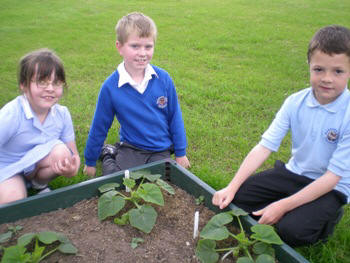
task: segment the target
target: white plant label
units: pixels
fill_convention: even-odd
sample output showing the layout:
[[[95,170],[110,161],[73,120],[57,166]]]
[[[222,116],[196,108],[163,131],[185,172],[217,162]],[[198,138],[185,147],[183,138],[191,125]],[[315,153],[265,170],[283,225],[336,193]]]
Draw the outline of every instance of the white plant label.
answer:
[[[125,170],[125,178],[128,179],[130,178],[129,170]],[[126,192],[130,192],[132,190],[130,188],[126,186],[125,190]]]
[[[193,239],[197,238],[198,234],[199,218],[199,211],[196,211],[194,217],[194,228],[193,235]]]

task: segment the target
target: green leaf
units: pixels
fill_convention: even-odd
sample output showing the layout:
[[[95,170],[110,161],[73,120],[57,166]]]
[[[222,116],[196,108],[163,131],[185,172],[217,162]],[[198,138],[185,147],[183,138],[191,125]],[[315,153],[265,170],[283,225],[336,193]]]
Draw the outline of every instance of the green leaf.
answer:
[[[70,243],[70,241],[65,235],[61,233],[57,233],[58,241],[60,241],[62,243]]]
[[[130,172],[130,178],[134,179],[136,180],[141,178],[148,174],[150,174],[150,171],[137,171],[135,172]]]
[[[131,225],[136,228],[146,233],[150,233],[154,226],[156,221],[157,216],[157,212],[155,210],[152,206],[145,205],[138,209],[131,209],[129,212],[129,220]]]
[[[261,224],[257,224],[251,227],[252,232],[254,232],[251,236],[251,238],[257,240],[271,244],[283,245],[283,242],[275,231],[273,227],[269,225]]]
[[[17,243],[18,245],[23,247],[27,245],[31,242],[34,237],[36,237],[36,234],[32,233],[27,233],[18,238]]]
[[[214,240],[205,239],[200,239],[196,248],[196,255],[199,260],[203,263],[213,263],[217,262],[219,258],[219,254],[215,251],[216,243]]]
[[[38,239],[45,244],[51,244],[56,241],[58,240],[58,233],[52,231],[49,231],[45,232],[41,232],[37,234]]]
[[[23,227],[19,225],[15,227],[14,230],[16,232],[22,230],[23,228]]]
[[[239,259],[238,257],[237,263],[253,263],[255,262],[248,257],[240,257]]]
[[[128,213],[124,213],[120,218],[116,218],[114,219],[114,223],[120,225],[126,225],[128,223],[129,219],[129,215]]]
[[[123,178],[123,184],[127,187],[131,189],[133,189],[135,187],[136,183],[134,179],[127,178]]]
[[[145,175],[144,177],[151,182],[154,182],[162,177],[161,176],[160,174],[147,174],[149,175]]]
[[[9,230],[13,232],[14,233],[15,233],[23,229],[23,227],[18,225],[18,226],[13,227],[15,226],[9,226],[8,229]]]
[[[263,255],[259,255],[256,260],[256,263],[275,263],[275,259],[271,256],[266,254],[261,254]]]
[[[157,185],[149,183],[146,183],[141,185],[137,192],[141,198],[142,198],[147,202],[153,203],[158,205],[163,206],[164,205],[164,201],[162,193],[160,189]]]
[[[4,254],[1,263],[23,263],[30,262],[31,257],[30,254],[26,253],[25,254],[26,250],[27,249],[22,246],[16,245],[17,246],[12,246],[4,249]]]
[[[116,215],[125,205],[125,200],[120,196],[115,196],[116,191],[110,191],[105,193],[99,198],[98,203],[98,216],[101,221],[105,219],[110,216]]]
[[[232,222],[233,218],[231,214],[224,212],[225,213],[220,213],[214,216],[209,220],[207,224],[200,233],[201,238],[216,240],[221,240],[225,239],[229,236],[229,232],[225,226],[223,226],[231,222]]]
[[[101,192],[99,193],[103,193],[109,191],[114,190],[120,186],[120,184],[116,183],[107,183],[109,184],[105,184],[99,187],[98,190]]]
[[[62,243],[64,244],[60,244],[58,248],[59,251],[66,254],[76,254],[78,252],[77,248],[70,243]]]
[[[253,245],[253,252],[258,255],[263,254],[267,254],[272,256],[273,257],[275,256],[274,251],[274,250],[271,245],[263,242],[258,242]]]
[[[144,242],[144,239],[140,238],[133,238],[131,243],[131,247],[134,249],[139,245],[137,244]]]
[[[9,231],[0,235],[0,243],[3,243],[9,240],[12,236],[12,231]]]
[[[174,188],[167,183],[163,180],[161,179],[157,179],[156,183],[163,189],[169,193],[173,195],[175,194],[175,192]]]
[[[249,214],[242,209],[237,207],[227,213],[230,213],[234,216],[238,217],[241,216],[245,216]]]

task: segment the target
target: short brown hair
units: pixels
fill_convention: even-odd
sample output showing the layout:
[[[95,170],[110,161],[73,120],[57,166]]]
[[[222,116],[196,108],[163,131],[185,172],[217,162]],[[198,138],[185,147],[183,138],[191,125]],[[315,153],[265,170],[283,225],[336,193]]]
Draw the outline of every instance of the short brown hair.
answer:
[[[153,37],[154,42],[156,41],[157,33],[157,29],[155,24],[153,20],[149,17],[141,13],[137,12],[133,12],[121,18],[116,25],[115,29],[117,36],[117,40],[123,45],[127,40],[130,34],[134,32],[141,38],[144,37]]]
[[[309,64],[311,57],[316,50],[319,50],[329,55],[338,54],[346,54],[350,58],[350,30],[345,27],[337,25],[331,25],[320,29],[313,37],[310,41],[307,54]]]
[[[64,87],[66,87],[65,71],[61,59],[52,51],[46,48],[44,48],[29,53],[22,57],[19,63],[18,74],[18,82],[19,86],[29,87],[32,80],[35,75],[35,82],[45,80],[51,77],[52,72],[55,72],[55,76],[54,81],[58,81],[63,83]]]

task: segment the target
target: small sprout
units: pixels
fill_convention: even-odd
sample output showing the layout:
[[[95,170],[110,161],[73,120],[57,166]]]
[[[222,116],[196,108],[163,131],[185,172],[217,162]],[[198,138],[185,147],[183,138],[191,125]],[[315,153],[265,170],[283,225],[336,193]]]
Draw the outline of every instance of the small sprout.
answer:
[[[142,243],[145,241],[141,238],[133,238],[131,243],[131,247],[134,249],[140,244],[138,243]]]
[[[9,226],[8,229],[8,231],[2,234],[0,234],[0,243],[4,243],[11,239],[11,237],[19,231],[22,230],[23,227],[22,226],[18,226],[12,227],[14,226]]]
[[[204,201],[205,197],[202,195],[199,196],[199,197],[195,199],[195,204],[198,205],[202,204]]]

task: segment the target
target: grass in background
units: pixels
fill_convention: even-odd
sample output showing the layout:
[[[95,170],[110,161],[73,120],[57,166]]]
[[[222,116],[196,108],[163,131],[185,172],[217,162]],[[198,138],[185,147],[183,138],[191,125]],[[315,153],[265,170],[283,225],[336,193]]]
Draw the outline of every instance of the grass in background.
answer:
[[[247,153],[258,142],[286,97],[292,93],[308,86],[308,69],[306,61],[307,45],[313,34],[321,27],[331,24],[350,26],[350,6],[345,1],[323,0],[315,2],[310,0],[265,0],[259,1],[225,0],[220,1],[208,0],[136,0],[132,1],[120,0],[72,0],[1,0],[0,15],[0,107],[18,95],[16,69],[20,57],[32,50],[44,47],[54,49],[64,62],[70,89],[60,103],[69,107],[74,122],[77,145],[83,162],[83,152],[101,83],[113,72],[121,60],[116,50],[114,27],[119,18],[132,11],[140,11],[152,17],[158,26],[159,34],[152,63],[166,69],[174,79],[181,105],[188,139],[188,154],[192,165],[191,172],[218,190],[227,185]],[[350,212],[347,207],[346,213],[333,236],[328,243],[298,250],[313,263],[349,262],[350,234],[348,230]],[[290,140],[287,136],[278,153],[274,153],[262,169],[270,167],[277,158],[287,162],[289,156]],[[89,179],[81,173],[73,179],[59,178],[50,184],[55,188]],[[118,135],[116,122],[108,137],[108,142],[116,142]]]

